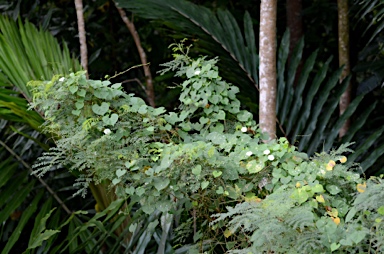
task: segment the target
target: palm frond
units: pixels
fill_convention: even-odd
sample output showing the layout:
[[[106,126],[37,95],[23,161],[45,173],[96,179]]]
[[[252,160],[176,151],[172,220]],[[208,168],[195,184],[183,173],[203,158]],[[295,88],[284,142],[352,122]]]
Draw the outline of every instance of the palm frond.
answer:
[[[23,23],[20,19],[16,22],[5,16],[0,16],[0,120],[0,135],[1,139],[0,154],[0,202],[1,240],[0,245],[3,253],[22,252],[19,242],[23,241],[21,235],[28,234],[34,224],[33,232],[39,231],[39,223],[38,218],[43,218],[52,209],[52,201],[44,200],[45,191],[43,186],[38,184],[30,173],[27,162],[32,163],[41,153],[43,149],[47,149],[48,145],[41,141],[40,127],[43,122],[42,118],[37,112],[28,110],[28,103],[27,99],[31,99],[31,94],[26,85],[30,79],[50,79],[54,74],[65,73],[72,71],[80,70],[80,66],[77,60],[71,57],[68,49],[65,44],[61,46],[51,34],[37,29],[31,24],[27,22]],[[55,220],[60,220],[60,217],[56,215]],[[33,224],[34,217],[36,217],[35,223]]]
[[[70,56],[66,43],[61,46],[58,42],[49,32],[36,29],[33,25],[26,21],[23,23],[20,18],[17,23],[6,16],[0,16],[0,64],[3,74],[9,80],[9,84],[13,85],[29,99],[32,94],[26,86],[27,82],[33,79],[37,80],[42,79],[49,79],[55,74],[67,74],[71,71],[77,71],[81,69],[79,62]]]

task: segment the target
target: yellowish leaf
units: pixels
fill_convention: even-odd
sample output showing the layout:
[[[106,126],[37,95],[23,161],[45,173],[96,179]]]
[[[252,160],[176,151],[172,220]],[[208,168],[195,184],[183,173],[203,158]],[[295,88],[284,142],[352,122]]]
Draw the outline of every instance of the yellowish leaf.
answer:
[[[365,192],[366,188],[366,183],[365,182],[362,184],[357,184],[357,191],[361,193]]]
[[[317,197],[316,195],[316,200],[320,203],[324,203],[325,201],[323,196],[322,195],[318,195]]]
[[[224,232],[224,236],[227,238],[232,235],[232,233],[230,229],[226,229]]]
[[[341,224],[340,223],[340,218],[338,217],[332,217],[333,222],[337,225]]]
[[[330,216],[335,218],[338,217],[338,210],[336,208],[332,208],[331,211],[327,211],[327,212]]]
[[[250,203],[253,202],[258,203],[262,201],[259,197],[255,196],[255,194],[251,193],[253,194],[248,194],[244,197],[246,202]]]
[[[301,186],[300,182],[297,182],[296,184],[296,188],[300,188]]]

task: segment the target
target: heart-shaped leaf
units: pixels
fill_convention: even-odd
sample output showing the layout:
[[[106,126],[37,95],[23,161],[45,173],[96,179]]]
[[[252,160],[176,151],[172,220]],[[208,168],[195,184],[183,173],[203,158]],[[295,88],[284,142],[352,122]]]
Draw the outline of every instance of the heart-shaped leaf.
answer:
[[[202,168],[201,165],[199,165],[195,166],[192,170],[192,173],[197,176],[199,176],[201,172]]]
[[[249,173],[253,174],[254,173],[260,172],[264,167],[264,163],[262,162],[257,162],[256,160],[252,160],[247,163],[246,167]]]
[[[113,114],[110,116],[106,115],[102,118],[103,122],[107,125],[115,125],[115,123],[116,123],[118,119],[118,115],[114,113],[115,114]]]
[[[209,118],[201,117],[200,116],[199,122],[202,124],[204,124],[208,122],[209,120]]]
[[[222,176],[222,171],[220,171],[214,170],[212,173],[212,175],[216,178],[220,176],[221,174]]]
[[[201,181],[201,187],[203,191],[209,184],[209,181],[203,181],[202,183]]]
[[[139,108],[138,113],[143,114],[147,113],[147,105],[143,105]]]
[[[75,103],[75,107],[79,110],[83,108],[84,106],[84,102],[78,101]]]
[[[128,170],[123,169],[125,170],[121,170],[119,168],[116,172],[117,177],[119,177],[119,178],[124,175],[127,171]]]
[[[154,184],[155,188],[159,191],[167,187],[170,182],[171,181],[167,178],[157,178],[159,179],[155,179]]]
[[[78,88],[79,87],[74,85],[69,87],[69,91],[73,94],[77,92]]]
[[[135,191],[135,188],[132,186],[131,186],[128,188],[129,187],[125,188],[125,193],[129,195],[133,195]]]
[[[79,116],[81,112],[81,110],[72,110],[72,112],[70,112],[74,115]]]
[[[101,115],[103,116],[109,109],[109,104],[105,102],[102,102],[102,104],[100,106],[97,104],[92,105],[92,111],[96,114]]]
[[[117,178],[116,178],[112,180],[112,182],[114,185],[118,185],[116,184],[120,183],[121,179]]]
[[[78,91],[77,94],[77,95],[81,97],[85,97],[86,93],[86,90],[82,89]]]

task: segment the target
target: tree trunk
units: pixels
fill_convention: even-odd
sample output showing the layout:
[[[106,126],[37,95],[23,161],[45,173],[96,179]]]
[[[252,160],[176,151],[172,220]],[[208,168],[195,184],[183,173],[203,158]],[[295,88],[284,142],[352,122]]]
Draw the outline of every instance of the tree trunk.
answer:
[[[349,32],[348,9],[348,0],[338,0],[338,39],[339,61],[340,66],[344,65],[344,68],[340,78],[340,84],[344,78],[348,76],[350,73],[349,45]],[[339,114],[342,115],[349,105],[351,100],[351,84],[349,84],[346,90],[342,95],[340,99],[339,106]],[[339,131],[339,136],[340,138],[344,136],[348,130],[350,125],[350,119],[348,119]]]
[[[269,139],[276,139],[276,26],[277,4],[277,0],[262,0],[260,10],[260,23],[259,46],[259,84],[260,90],[259,113],[260,130],[269,134]]]
[[[82,0],[75,0],[75,5],[77,17],[78,29],[79,34],[80,48],[81,64],[83,68],[87,73],[86,72],[87,79],[88,77],[88,61],[87,52],[86,35],[84,22],[83,9],[83,5]]]

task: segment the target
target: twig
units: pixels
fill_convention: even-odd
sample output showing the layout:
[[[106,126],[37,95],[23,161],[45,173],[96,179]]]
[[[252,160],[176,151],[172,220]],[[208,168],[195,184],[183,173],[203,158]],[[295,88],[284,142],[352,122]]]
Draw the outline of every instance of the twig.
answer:
[[[146,90],[145,90],[148,98],[149,104],[153,107],[155,107],[155,97],[152,76],[149,67],[147,63],[147,57],[145,52],[141,44],[140,38],[135,27],[133,22],[129,20],[124,10],[116,5],[115,1],[115,5],[123,21],[126,25],[130,32],[135,42],[137,49],[139,53],[140,57],[143,67],[146,80]]]
[[[196,208],[193,208],[193,226],[194,234],[195,236],[197,232],[197,228],[196,215]]]
[[[48,185],[44,180],[36,176],[36,174],[34,174],[32,168],[20,157],[9,147],[4,143],[0,140],[0,144],[7,150],[20,162],[31,172],[31,174],[35,176],[40,182],[48,191],[56,200],[68,214],[73,214],[65,204],[57,195]]]
[[[82,0],[75,0],[75,4],[77,17],[78,29],[79,33],[80,49],[81,60],[81,64],[86,73],[87,78],[89,77],[88,74],[88,61],[87,52],[86,35],[84,22],[83,9],[83,5]]]
[[[137,82],[144,91],[145,93],[145,88],[141,81],[137,78],[133,78],[135,79],[130,79],[122,81],[121,83],[126,83],[133,82],[133,81]]]
[[[134,68],[136,68],[142,66],[142,64],[138,65],[136,65],[132,67],[130,67],[130,68],[126,70],[116,74],[113,76],[108,78],[108,80],[109,80],[125,73],[129,71]],[[149,64],[148,62],[147,65]]]
[[[286,139],[288,140],[288,137],[282,126],[279,121],[277,117],[276,116],[276,121],[279,127],[279,128],[283,134]]]

